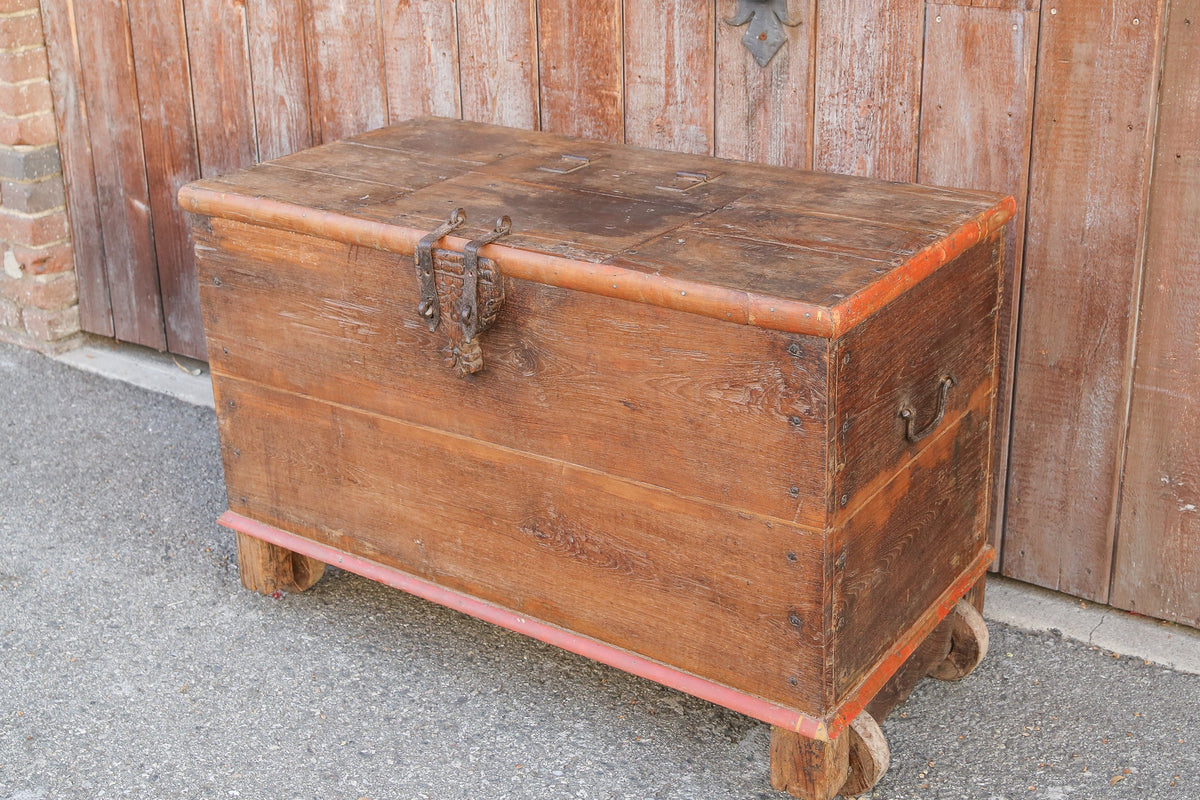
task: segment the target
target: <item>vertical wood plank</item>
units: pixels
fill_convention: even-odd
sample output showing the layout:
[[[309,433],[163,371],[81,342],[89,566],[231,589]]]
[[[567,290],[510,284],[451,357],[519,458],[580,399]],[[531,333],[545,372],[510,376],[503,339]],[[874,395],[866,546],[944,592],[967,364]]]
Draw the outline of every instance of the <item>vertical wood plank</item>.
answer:
[[[309,84],[314,144],[332,141],[388,124],[388,110],[382,37],[391,32],[382,30],[376,2],[351,0],[306,0],[306,40],[308,44]],[[398,86],[420,92],[419,78],[411,78],[402,73],[394,76]],[[384,5],[390,7],[396,3],[390,0]]]
[[[204,177],[216,176],[255,163],[258,159],[247,27],[247,8],[241,0],[183,0],[186,20],[188,57],[193,81],[192,89],[197,141],[201,172]]]
[[[248,0],[247,8],[250,67],[259,159],[264,161],[280,157],[311,146],[313,138],[311,129],[304,34],[303,0]]]
[[[537,4],[539,40],[539,78],[541,89],[541,129],[588,138],[619,142],[623,139],[624,87],[622,47],[621,0],[539,0]]]
[[[1132,360],[1133,319],[1140,285],[1142,230],[1149,177],[1163,0],[1058,0],[1042,5],[1040,44],[1021,319],[1003,564],[1004,574],[1094,600],[1108,600],[1117,504],[1117,484],[1123,447]]]
[[[383,37],[387,79],[387,100],[391,122],[422,116],[461,117],[459,85],[459,68],[458,35],[456,25],[456,3],[443,0],[413,0],[398,2],[383,2]],[[499,42],[482,40],[478,44],[497,48],[492,58],[506,59],[509,54],[499,49]]]
[[[79,296],[80,321],[83,330],[105,336],[114,336],[114,331],[105,264],[98,199],[79,50],[77,46],[74,4],[72,0],[54,0],[41,3],[42,20],[49,62],[49,70],[68,205]]]
[[[927,8],[920,130],[919,182],[930,184],[988,190],[1014,195],[1019,213],[1006,230],[1006,260],[998,314],[1000,331],[998,399],[993,436],[994,481],[989,539],[999,552],[1006,482],[1016,336],[1016,311],[1019,307],[1025,222],[1024,213],[1028,185],[1038,21],[1037,0],[1010,0],[1003,6],[980,7],[948,3],[930,3]]]
[[[1148,218],[1145,276],[1114,574],[1112,604],[1141,613],[1200,627],[1200,446],[1200,293],[1200,104],[1200,0],[1174,0],[1170,5],[1158,122],[1158,132]]]
[[[625,117],[624,136],[628,144],[675,151],[708,154],[713,151],[714,78],[715,61],[712,0],[685,0],[664,4],[655,0],[624,0]]]
[[[537,129],[539,117],[538,98],[536,10],[534,0],[457,0],[461,109],[461,116],[468,120],[529,129]]]
[[[814,165],[817,170],[910,182],[916,179],[924,14],[924,0],[823,0],[819,3],[816,54]]]
[[[799,21],[800,25],[783,27],[789,39],[765,68],[759,66],[740,40],[746,28],[731,26],[725,22],[737,7],[735,2],[718,0],[716,12],[716,73],[715,152],[718,156],[807,169],[812,168],[814,50],[816,37],[817,0],[795,0],[791,5],[792,21]]]
[[[190,229],[175,199],[180,186],[201,176],[192,113],[192,94],[181,0],[128,0],[131,18],[139,21],[131,27],[134,62],[136,72],[147,182],[168,350],[201,359],[206,355]]]
[[[93,159],[98,205],[115,338],[164,350],[166,343],[154,248],[138,98],[127,9],[124,0],[91,0],[75,5],[78,49],[86,100],[92,149],[100,157]]]

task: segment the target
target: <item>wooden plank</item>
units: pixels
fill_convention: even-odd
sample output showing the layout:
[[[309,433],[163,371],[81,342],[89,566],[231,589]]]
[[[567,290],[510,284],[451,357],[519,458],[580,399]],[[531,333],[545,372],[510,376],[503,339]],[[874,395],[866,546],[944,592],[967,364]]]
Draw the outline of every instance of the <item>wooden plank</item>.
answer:
[[[537,4],[539,47],[539,81],[541,89],[541,129],[592,139],[623,141],[624,83],[622,49],[621,0],[539,0]]]
[[[304,0],[247,0],[248,37],[253,98],[259,160],[269,160],[312,146],[313,138],[311,127],[304,33]]]
[[[206,177],[221,175],[259,161],[258,154],[247,23],[247,6],[240,0],[182,0],[187,24],[187,45],[192,77],[192,96],[201,173]]]
[[[819,170],[899,181],[915,181],[917,173],[918,126],[920,107],[924,4],[918,0],[880,0],[870,3],[859,0],[823,0],[818,9],[815,88],[814,167]]]
[[[1019,309],[1030,154],[1038,23],[1037,0],[1012,0],[1003,7],[931,2],[927,10],[920,130],[919,182],[973,188],[1014,195],[1018,214],[1005,230],[1006,256],[998,316],[1001,341],[993,451],[995,481],[992,494],[993,515],[989,540],[999,552],[1005,496],[1016,341],[1016,318]]]
[[[206,355],[195,272],[194,253],[188,224],[175,198],[181,186],[201,176],[193,109],[183,1],[163,2],[156,0],[128,0],[131,17],[139,22],[131,27],[148,190],[167,345],[171,352],[203,359]]]
[[[457,7],[461,108],[463,119],[536,130],[540,119],[539,103],[536,3],[532,0],[458,0]]]
[[[88,118],[103,123],[88,126],[93,152],[104,156],[93,161],[115,338],[160,349],[167,347],[150,216],[150,203],[127,7],[124,0],[98,0],[75,5],[79,63],[87,67],[82,71]]]
[[[421,116],[461,117],[459,81],[459,60],[456,3],[443,0],[408,0],[408,2],[386,2],[382,4],[383,53],[387,79],[386,94],[390,121],[398,121]],[[369,80],[370,65],[362,64],[363,78]],[[354,14],[360,13],[363,4],[356,4]],[[371,32],[363,28],[362,35],[367,36]],[[348,39],[343,46],[355,46]],[[328,133],[322,141],[331,141]],[[319,62],[324,66],[327,56]],[[499,50],[500,57],[508,55]],[[373,5],[369,16],[374,16]]]
[[[1093,600],[1108,600],[1117,509],[1117,492],[1131,380],[1133,323],[1141,275],[1142,233],[1150,170],[1163,0],[1129,0],[1100,4],[1087,0],[1057,0],[1042,12],[1017,380],[1021,388],[1015,399],[1003,571],[1007,575]]]
[[[376,3],[351,0],[305,0],[305,28],[313,138],[316,145],[386,125],[389,119],[385,58],[381,24]],[[401,72],[393,78],[402,83],[406,78]],[[419,91],[419,82],[413,82],[408,89]]]
[[[833,481],[835,520],[855,514],[859,505],[876,494],[887,481],[929,443],[927,437],[913,443],[906,436],[906,422],[898,415],[902,408],[912,409],[914,432],[951,425],[957,416],[982,408],[984,426],[990,422],[995,386],[996,305],[1002,243],[981,243],[863,322],[834,344],[837,375],[834,432],[836,472]],[[955,383],[943,391],[941,379],[949,375]],[[940,408],[944,417],[940,424],[934,425]],[[964,474],[965,482],[984,477]],[[954,307],[952,317],[944,311]]]
[[[807,339],[524,281],[506,281],[507,300],[496,325],[482,336],[486,369],[466,381],[457,377],[444,364],[445,327],[431,334],[415,313],[418,298],[411,260],[376,251],[214,219],[209,232],[196,232],[201,251],[201,285],[214,368],[332,402],[347,401],[378,413],[617,474],[678,492],[821,528],[825,521],[824,340]],[[715,464],[738,464],[738,469],[713,469]]]
[[[115,335],[105,262],[105,254],[84,87],[73,0],[41,3],[42,21],[49,62],[49,76],[55,110],[71,228],[71,236],[79,296],[80,323],[84,331],[110,337]]]
[[[875,493],[835,534],[833,557],[841,567],[835,574],[833,618],[837,633],[833,648],[835,706],[846,699],[879,662],[902,633],[913,625],[985,548],[988,484],[986,470],[990,445],[990,394],[977,393],[969,411],[935,432],[913,460]]]
[[[821,714],[821,533],[683,498],[674,494],[568,464],[236,380],[216,370],[215,379],[226,476],[233,511],[581,634],[806,713]]]
[[[651,0],[624,0],[624,54],[625,84],[624,140],[631,144],[665,150],[709,154],[713,153],[714,95],[714,17],[712,0],[687,0],[665,4]]]
[[[846,733],[831,741],[816,740],[778,727],[772,727],[770,745],[770,779],[772,788],[806,800],[830,800],[837,797],[850,772],[849,756],[851,735]]]
[[[747,28],[731,26],[724,21],[733,4],[717,3],[714,151],[718,156],[807,169],[813,167],[813,81],[817,20],[816,0],[801,0],[790,4],[796,26],[783,26],[789,40],[765,68],[759,66],[740,40]]]
[[[1158,119],[1158,131],[1147,228],[1146,268],[1118,534],[1112,604],[1141,613],[1200,627],[1200,447],[1200,338],[1197,325],[1200,312],[1200,182],[1200,70],[1200,1],[1176,0],[1170,6]]]

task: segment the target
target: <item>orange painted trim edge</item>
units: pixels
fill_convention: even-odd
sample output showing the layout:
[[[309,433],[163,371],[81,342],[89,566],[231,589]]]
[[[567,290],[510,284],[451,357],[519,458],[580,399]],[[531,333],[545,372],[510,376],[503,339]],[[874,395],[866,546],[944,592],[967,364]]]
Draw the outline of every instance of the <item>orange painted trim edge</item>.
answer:
[[[1011,195],[995,206],[964,224],[943,239],[917,253],[906,262],[832,308],[834,336],[840,336],[893,300],[978,243],[985,240],[1005,225],[1016,214],[1016,201]]]
[[[897,641],[874,670],[864,678],[847,699],[826,721],[827,736],[835,739],[870,702],[915,651],[979,580],[983,578],[995,557],[995,549],[986,545],[969,567],[953,582],[930,608]]]
[[[822,338],[836,338],[947,263],[1000,228],[1016,213],[1015,201],[1010,196],[834,307],[750,293],[716,285],[671,278],[607,264],[583,261],[496,244],[486,245],[479,253],[496,261],[504,274],[514,278],[702,315],[730,322]],[[410,256],[425,231],[223,190],[214,182],[199,182],[186,185],[177,194],[182,208],[189,212],[315,236]],[[462,250],[468,239],[448,235],[446,247]]]
[[[227,510],[218,520],[219,524],[236,531],[288,549],[507,629],[716,704],[769,724],[795,731],[808,738],[828,740],[824,722],[813,717],[629,652],[605,643],[532,618],[453,590],[447,589],[394,568],[304,538]]]

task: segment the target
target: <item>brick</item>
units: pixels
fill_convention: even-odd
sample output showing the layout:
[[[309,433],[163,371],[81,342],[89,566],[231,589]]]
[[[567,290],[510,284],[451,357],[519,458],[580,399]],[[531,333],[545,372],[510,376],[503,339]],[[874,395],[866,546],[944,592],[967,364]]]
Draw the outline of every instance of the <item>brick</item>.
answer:
[[[53,110],[53,103],[48,80],[34,80],[23,83],[0,83],[0,113],[15,117],[20,117],[35,113]]]
[[[78,304],[59,310],[46,310],[31,308],[22,310],[22,320],[27,333],[35,339],[46,342],[51,342],[62,339],[80,332]]]
[[[0,17],[0,51],[9,51],[31,46],[45,46],[39,13],[35,11],[30,13]]]
[[[57,208],[65,204],[65,192],[63,180],[59,174],[35,181],[20,181],[0,180],[0,203],[4,208],[27,213],[37,213]]]
[[[10,117],[0,114],[0,145],[14,146],[19,145],[37,146],[44,145],[56,145],[58,140],[56,121],[52,112],[48,112],[21,117]]]
[[[15,180],[34,180],[61,172],[61,162],[57,146],[41,146],[37,147],[19,146],[0,147],[0,178]]]
[[[78,299],[78,294],[76,278],[73,271],[51,275],[33,276],[14,278],[5,273],[0,273],[0,297],[23,308],[35,308],[45,310],[60,310],[75,304]]]
[[[42,247],[68,238],[69,225],[65,209],[39,214],[25,214],[0,208],[0,238],[8,242],[34,247]]]
[[[48,79],[48,66],[46,48],[34,48],[15,52],[0,53],[0,81],[8,83],[16,83],[36,79]]]
[[[21,322],[21,308],[14,303],[8,300],[0,298],[0,328],[20,329],[22,327]]]
[[[72,243],[68,241],[62,241],[48,246],[35,248],[14,244],[3,256],[4,271],[13,276],[54,274],[74,270]]]

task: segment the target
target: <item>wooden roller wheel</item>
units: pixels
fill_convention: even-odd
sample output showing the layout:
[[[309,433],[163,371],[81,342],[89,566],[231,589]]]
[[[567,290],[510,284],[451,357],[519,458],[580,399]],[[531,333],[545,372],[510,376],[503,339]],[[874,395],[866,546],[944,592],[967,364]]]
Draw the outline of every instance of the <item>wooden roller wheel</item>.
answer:
[[[928,672],[930,676],[940,680],[959,680],[970,674],[986,655],[989,645],[989,633],[981,614],[971,603],[964,599],[958,602],[951,614],[951,646],[948,656]]]
[[[871,715],[863,711],[855,718],[846,734],[849,738],[849,774],[840,791],[842,796],[851,797],[869,792],[887,771],[890,765],[890,749],[881,728]]]

